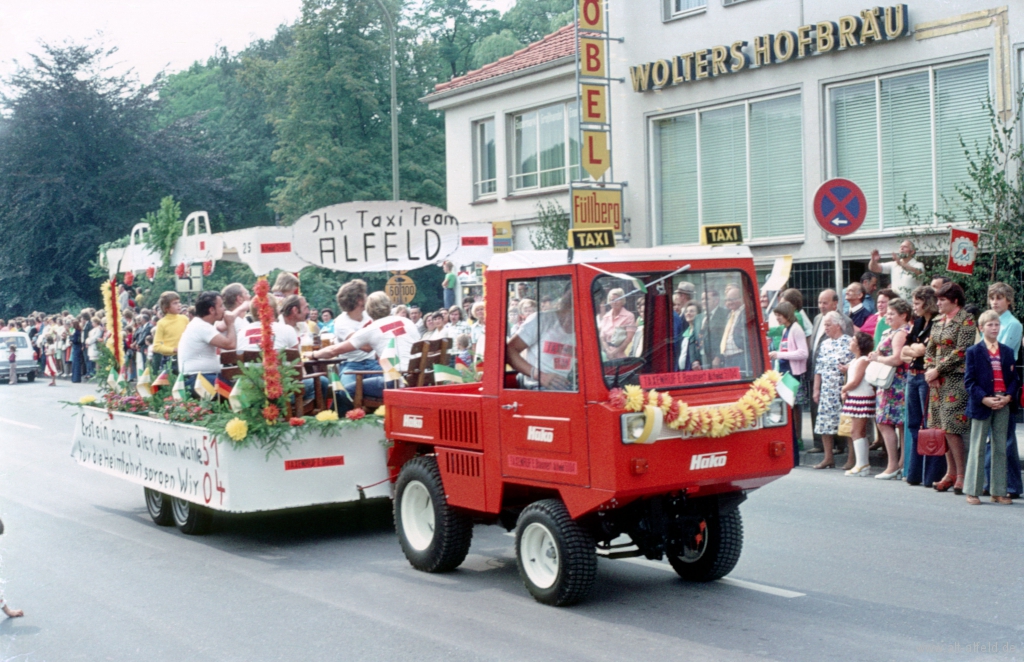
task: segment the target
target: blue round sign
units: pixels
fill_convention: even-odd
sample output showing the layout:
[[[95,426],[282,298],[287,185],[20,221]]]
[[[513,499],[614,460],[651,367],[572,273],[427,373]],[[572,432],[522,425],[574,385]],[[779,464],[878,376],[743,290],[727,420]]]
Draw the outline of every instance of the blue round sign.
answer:
[[[817,222],[825,231],[838,236],[844,236],[854,233],[862,224],[867,214],[867,202],[863,191],[854,183],[846,179],[836,178],[827,181],[819,187],[814,199],[813,210]]]

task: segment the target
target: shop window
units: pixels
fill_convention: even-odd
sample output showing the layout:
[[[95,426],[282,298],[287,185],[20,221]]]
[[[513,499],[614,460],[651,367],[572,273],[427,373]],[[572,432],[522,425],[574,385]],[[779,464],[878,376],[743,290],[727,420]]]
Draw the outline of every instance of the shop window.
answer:
[[[515,371],[515,388],[556,391],[578,391],[577,368],[577,340],[571,278],[567,276],[549,277],[510,282],[507,294],[507,340],[505,363]]]
[[[801,96],[787,95],[693,112],[659,121],[656,125],[657,198],[660,221],[660,244],[698,243],[700,225],[738,222],[744,225],[744,236],[752,239],[795,238],[804,233]]]
[[[578,110],[575,102],[557,104],[513,116],[512,122],[514,136],[512,189],[516,191],[563,186],[580,176],[579,158],[580,152],[578,138],[579,131]]]
[[[967,161],[961,141],[972,151],[976,145],[984,145],[990,134],[990,123],[983,104],[989,95],[988,61],[929,68],[830,88],[830,176],[851,179],[864,190],[868,203],[868,213],[862,228],[881,230],[906,226],[908,221],[901,208],[904,204],[915,207],[921,218],[927,219],[935,213],[955,212],[959,199],[955,187],[968,181]]]
[[[477,122],[474,125],[473,137],[474,143],[474,199],[490,197],[496,194],[496,167],[495,128],[494,119]]]

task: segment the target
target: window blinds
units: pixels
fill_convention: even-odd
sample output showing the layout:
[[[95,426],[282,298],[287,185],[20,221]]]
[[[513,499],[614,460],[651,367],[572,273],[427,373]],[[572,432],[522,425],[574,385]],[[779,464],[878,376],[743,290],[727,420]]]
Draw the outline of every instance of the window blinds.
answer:
[[[987,60],[963,65],[935,70],[936,126],[936,175],[939,209],[943,212],[955,210],[960,200],[955,186],[969,181],[967,162],[961,140],[973,154],[976,146],[984,147],[991,133],[991,126],[987,112],[983,105],[984,101],[989,98],[989,74]]]
[[[908,207],[915,206],[921,218],[929,219],[933,211],[932,158],[929,72],[914,74],[880,80],[882,176],[882,210],[885,228],[902,227],[908,224],[906,215],[899,210],[905,200]]]
[[[788,96],[750,104],[750,143],[751,237],[756,239],[778,236],[803,234],[803,190],[801,96]]]
[[[659,122],[660,171],[659,192],[661,211],[661,244],[697,243],[699,239],[696,120],[694,113]]]
[[[701,113],[700,139],[701,189],[703,210],[702,220],[703,226],[724,223],[747,223],[747,197],[745,105],[737,105]]]
[[[879,225],[877,118],[875,83],[871,82],[831,89],[832,124],[834,137],[833,175],[853,181],[861,187],[867,200],[868,210],[862,229],[877,229]]]

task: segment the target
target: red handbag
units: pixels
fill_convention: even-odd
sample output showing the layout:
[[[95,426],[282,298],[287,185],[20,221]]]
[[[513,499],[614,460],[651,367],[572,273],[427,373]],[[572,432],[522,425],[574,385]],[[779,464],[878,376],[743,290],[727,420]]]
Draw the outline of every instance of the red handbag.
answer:
[[[944,456],[946,452],[946,439],[945,432],[940,429],[921,429],[918,434],[917,445],[917,451],[919,455],[930,456]]]

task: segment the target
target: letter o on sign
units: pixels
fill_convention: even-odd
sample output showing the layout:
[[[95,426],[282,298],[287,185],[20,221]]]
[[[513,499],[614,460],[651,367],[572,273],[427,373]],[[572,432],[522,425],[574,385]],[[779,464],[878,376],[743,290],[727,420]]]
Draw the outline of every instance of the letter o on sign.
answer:
[[[579,12],[580,28],[584,30],[604,31],[603,9],[601,0],[579,0]]]

